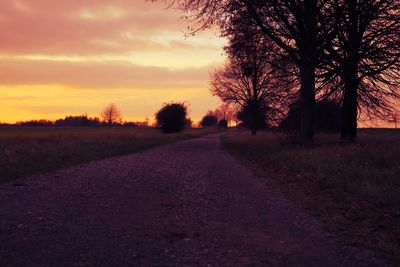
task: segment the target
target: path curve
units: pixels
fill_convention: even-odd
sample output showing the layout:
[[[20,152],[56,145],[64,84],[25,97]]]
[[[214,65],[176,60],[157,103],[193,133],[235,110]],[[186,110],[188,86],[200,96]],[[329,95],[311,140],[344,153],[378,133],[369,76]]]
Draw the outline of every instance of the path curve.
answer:
[[[274,192],[220,148],[219,134],[163,146],[140,153],[88,163],[49,174],[22,179],[12,183],[0,186],[0,266],[223,266],[379,266],[384,264],[373,258],[370,253],[340,245],[320,229],[319,224],[287,201],[279,194]]]

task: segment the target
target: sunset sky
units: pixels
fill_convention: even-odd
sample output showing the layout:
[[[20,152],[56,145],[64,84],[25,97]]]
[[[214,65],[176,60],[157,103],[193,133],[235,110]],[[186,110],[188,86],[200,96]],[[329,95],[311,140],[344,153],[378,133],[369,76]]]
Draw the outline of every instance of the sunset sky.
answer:
[[[220,102],[208,92],[208,73],[223,63],[224,57],[222,48],[226,41],[218,37],[218,33],[204,32],[197,36],[185,38],[188,23],[180,19],[182,14],[175,10],[166,10],[164,4],[147,2],[143,0],[34,0],[0,0],[0,122],[12,122],[31,119],[54,119],[69,115],[87,114],[96,117],[108,103],[113,102],[119,106],[125,120],[142,120],[147,117],[152,119],[155,113],[164,102],[175,101],[186,101],[190,103],[191,117],[197,122],[208,109],[214,109]]]

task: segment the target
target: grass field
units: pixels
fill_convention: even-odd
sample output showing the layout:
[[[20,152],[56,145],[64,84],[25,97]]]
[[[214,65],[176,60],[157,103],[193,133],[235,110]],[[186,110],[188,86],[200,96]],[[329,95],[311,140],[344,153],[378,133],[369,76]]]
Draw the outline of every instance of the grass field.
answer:
[[[399,264],[400,258],[400,131],[396,130],[362,129],[360,133],[359,143],[349,145],[339,144],[337,135],[317,135],[314,148],[301,148],[287,143],[283,134],[266,132],[252,138],[248,132],[233,132],[223,137],[223,144],[225,148],[255,172],[274,188],[280,191],[307,210],[314,216],[321,220],[326,229],[335,233],[342,241],[358,246],[369,248]]]
[[[217,130],[211,129],[190,129],[178,134],[162,134],[158,129],[134,128],[73,128],[41,127],[0,127],[0,183],[12,180],[16,178],[49,171],[60,168],[97,159],[126,154],[168,143],[212,133]]]

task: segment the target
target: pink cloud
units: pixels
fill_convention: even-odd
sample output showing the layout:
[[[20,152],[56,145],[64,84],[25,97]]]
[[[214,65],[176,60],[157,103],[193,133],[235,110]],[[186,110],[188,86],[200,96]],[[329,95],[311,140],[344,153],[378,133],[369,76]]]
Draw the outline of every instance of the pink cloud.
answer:
[[[138,88],[142,89],[163,88],[207,88],[209,66],[198,68],[187,68],[176,70],[158,67],[147,67],[133,64],[126,62],[90,62],[86,63],[45,61],[33,60],[0,60],[0,84],[7,85],[55,84],[60,84],[86,88]]]
[[[172,32],[176,33],[177,29],[184,29],[185,23],[179,19],[180,15],[172,10],[166,11],[163,4],[137,0],[98,0],[94,1],[84,0],[37,0],[33,1],[23,0],[0,1],[0,52],[11,54],[31,53],[72,55],[112,53],[121,53],[138,49],[178,49],[173,45],[162,44],[150,40],[155,37]]]

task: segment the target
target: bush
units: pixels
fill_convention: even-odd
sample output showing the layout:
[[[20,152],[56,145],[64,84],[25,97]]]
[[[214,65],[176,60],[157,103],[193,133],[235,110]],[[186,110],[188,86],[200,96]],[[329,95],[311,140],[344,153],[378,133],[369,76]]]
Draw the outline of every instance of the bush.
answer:
[[[267,115],[267,108],[265,105],[261,104],[256,104],[249,102],[238,112],[237,117],[243,124],[247,128],[255,130],[259,130],[268,128]]]
[[[187,106],[183,103],[167,103],[169,104],[164,104],[162,108],[156,113],[156,118],[157,124],[161,129],[165,133],[173,133],[180,132],[185,129],[185,126],[187,122]]]
[[[227,128],[228,126],[227,120],[223,119],[219,121],[218,124],[218,128]]]
[[[316,104],[315,111],[314,130],[327,133],[334,133],[340,131],[340,116],[341,108],[339,104],[331,100],[325,100]],[[282,120],[280,124],[280,128],[284,129],[288,134],[292,141],[297,141],[298,136],[300,127],[300,110],[298,105],[292,105],[286,117]]]
[[[201,125],[203,127],[207,127],[216,126],[218,122],[218,121],[217,117],[211,114],[208,114],[202,118]]]

